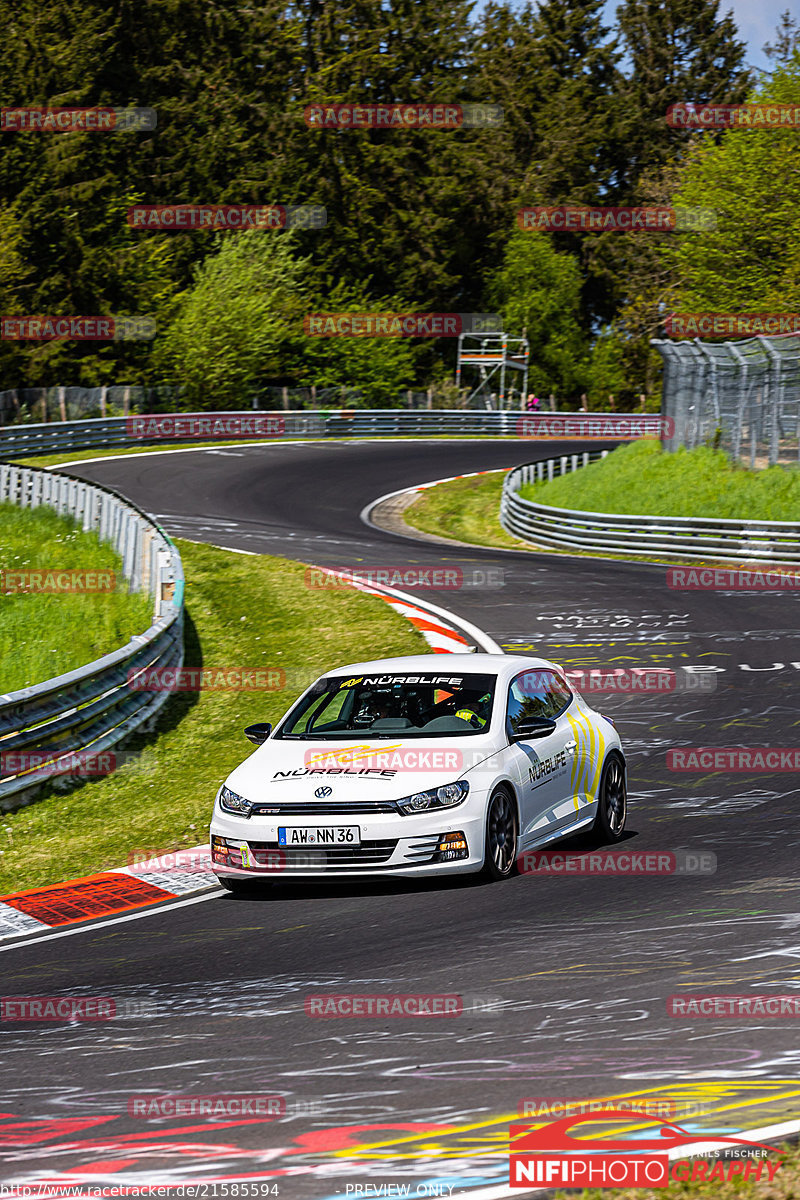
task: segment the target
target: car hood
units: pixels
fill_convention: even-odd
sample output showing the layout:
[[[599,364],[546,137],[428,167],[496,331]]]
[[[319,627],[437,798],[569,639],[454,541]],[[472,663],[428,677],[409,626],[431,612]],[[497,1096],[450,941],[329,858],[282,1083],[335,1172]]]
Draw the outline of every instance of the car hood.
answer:
[[[496,738],[488,735],[459,739],[382,740],[358,739],[354,742],[332,742],[269,740],[233,771],[225,781],[226,786],[254,803],[275,802],[308,802],[310,807],[326,800],[392,800],[469,776],[469,772],[499,749]],[[314,793],[321,788],[331,788],[330,796],[317,797]]]

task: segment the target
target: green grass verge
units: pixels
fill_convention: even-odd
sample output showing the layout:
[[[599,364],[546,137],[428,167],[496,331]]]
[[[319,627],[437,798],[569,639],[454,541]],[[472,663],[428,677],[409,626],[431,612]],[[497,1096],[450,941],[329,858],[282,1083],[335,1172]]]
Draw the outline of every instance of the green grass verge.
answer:
[[[681,448],[671,453],[663,451],[659,442],[647,439],[614,450],[607,458],[552,481],[522,486],[521,496],[538,503],[593,512],[685,517],[701,517],[786,521],[800,521],[800,469],[777,466],[756,471],[732,463],[723,452],[704,447],[688,450]]]
[[[762,1179],[757,1182],[735,1178],[729,1182],[671,1181],[667,1189],[629,1188],[614,1189],[609,1193],[609,1189],[590,1189],[579,1192],[558,1190],[555,1194],[556,1200],[609,1200],[609,1194],[616,1200],[662,1200],[668,1196],[670,1200],[689,1197],[693,1200],[796,1200],[800,1194],[800,1150],[796,1145],[790,1146],[785,1144],[780,1148],[786,1151],[781,1160],[781,1165],[770,1184],[768,1180],[768,1172],[764,1169]]]
[[[500,502],[505,471],[497,471],[447,482],[424,490],[416,501],[403,511],[403,516],[407,524],[422,531],[478,545],[518,549],[524,549],[526,544],[506,533],[499,521]]]
[[[149,594],[129,593],[121,574],[122,560],[112,547],[101,542],[96,534],[82,532],[74,521],[48,508],[24,509],[9,503],[0,505],[0,571],[63,570],[115,572],[118,591],[93,593],[5,591],[0,583],[0,692],[14,691],[80,667],[126,644],[135,635],[144,632],[152,623],[153,601]]]
[[[253,750],[241,732],[246,724],[261,720],[275,721],[313,678],[339,665],[377,657],[429,652],[426,641],[410,624],[381,601],[348,589],[316,590],[305,587],[304,565],[282,559],[243,555],[181,540],[179,545],[187,581],[186,665],[190,667],[286,670],[286,687],[279,691],[208,692],[175,694],[164,708],[154,732],[130,741],[125,749],[141,753],[111,776],[85,782],[61,794],[56,792],[13,814],[0,814],[0,894],[64,880],[125,864],[130,850],[157,851],[205,842],[215,792],[227,774]]]

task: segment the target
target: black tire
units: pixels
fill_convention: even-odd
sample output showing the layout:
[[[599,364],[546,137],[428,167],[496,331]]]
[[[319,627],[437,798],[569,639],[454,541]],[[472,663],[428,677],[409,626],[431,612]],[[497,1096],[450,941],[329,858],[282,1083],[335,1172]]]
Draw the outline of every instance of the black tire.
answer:
[[[218,882],[224,889],[236,896],[249,897],[255,897],[264,891],[266,885],[262,881],[246,878],[228,877],[218,876]]]
[[[594,837],[606,843],[616,843],[623,837],[627,815],[627,795],[625,766],[617,755],[611,755],[604,766],[598,796],[598,809],[592,829]]]
[[[498,788],[491,798],[487,812],[484,858],[482,873],[485,878],[492,881],[498,881],[508,878],[517,872],[518,824],[516,806],[512,797],[506,789]]]

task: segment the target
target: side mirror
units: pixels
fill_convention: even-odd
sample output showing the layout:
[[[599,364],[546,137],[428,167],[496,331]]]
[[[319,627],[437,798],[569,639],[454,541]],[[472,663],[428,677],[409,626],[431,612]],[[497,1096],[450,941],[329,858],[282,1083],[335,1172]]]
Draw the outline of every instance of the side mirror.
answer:
[[[511,741],[533,740],[545,737],[555,732],[556,728],[556,722],[550,718],[542,717],[527,717],[520,720],[515,731],[511,735]]]
[[[262,745],[267,739],[272,730],[272,725],[269,723],[256,723],[245,728],[244,732],[247,738],[255,745]]]

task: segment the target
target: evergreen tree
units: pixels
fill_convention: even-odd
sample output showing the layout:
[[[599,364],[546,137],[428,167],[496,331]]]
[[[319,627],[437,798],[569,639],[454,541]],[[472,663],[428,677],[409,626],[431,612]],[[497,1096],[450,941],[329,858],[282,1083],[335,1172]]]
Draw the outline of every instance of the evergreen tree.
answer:
[[[245,10],[231,0],[148,0],[135,4],[130,0],[52,0],[46,16],[29,0],[18,6],[0,0],[0,19],[10,35],[0,48],[0,95],[3,105],[142,107],[157,110],[156,130],[123,132],[4,133],[0,171],[0,200],[10,204],[23,229],[23,257],[31,269],[22,292],[25,312],[144,313],[163,321],[173,292],[190,281],[192,267],[209,249],[208,233],[165,234],[130,230],[125,211],[132,203],[208,203],[266,200],[268,151],[282,129],[286,69],[291,55],[291,31],[276,2]],[[120,343],[110,346],[63,343],[56,347],[30,347],[31,370],[41,382],[63,382],[72,362],[75,382],[106,372],[105,381],[146,378],[150,349],[142,344]]]
[[[800,27],[797,20],[792,15],[790,10],[786,8],[781,15],[780,22],[776,29],[775,42],[765,44],[762,51],[770,58],[775,66],[785,65],[791,60],[795,52],[800,46]]]
[[[732,104],[743,102],[753,76],[744,65],[745,51],[731,13],[720,15],[720,0],[671,0],[665,4],[658,0],[624,0],[616,14],[632,69],[622,91],[625,116],[622,130],[628,154],[622,189],[629,202],[636,203],[637,183],[645,171],[664,166],[685,148],[689,134],[669,127],[666,122],[668,108],[675,103]]]
[[[302,32],[302,62],[292,94],[293,133],[287,158],[275,164],[281,192],[291,199],[302,191],[327,208],[329,225],[305,244],[321,279],[327,275],[353,282],[369,276],[373,295],[396,293],[415,297],[424,307],[438,310],[467,309],[477,299],[476,266],[488,226],[484,203],[486,172],[480,160],[491,131],[308,128],[302,117],[305,106],[342,104],[435,103],[468,100],[469,0],[445,0],[437,5],[417,0],[348,0],[338,5],[326,5],[317,0],[299,0],[295,10]]]
[[[504,5],[491,5],[485,13],[476,54],[479,78],[495,76],[502,81],[500,98],[508,114],[502,132],[503,146],[498,173],[505,182],[505,199],[510,210],[522,204],[615,203],[624,153],[619,135],[621,78],[616,43],[601,20],[602,0],[545,0],[536,10],[529,3],[518,15]],[[573,255],[583,278],[582,322],[587,333],[600,319],[607,320],[614,313],[607,280],[591,270],[592,239],[580,234],[557,234],[554,240],[556,247]]]
[[[537,182],[531,189],[549,203],[613,203],[620,163],[620,150],[618,134],[620,76],[617,44],[602,21],[603,0],[544,0],[536,12],[533,29],[538,42],[539,77],[536,84],[540,97],[535,116],[537,131]]]

